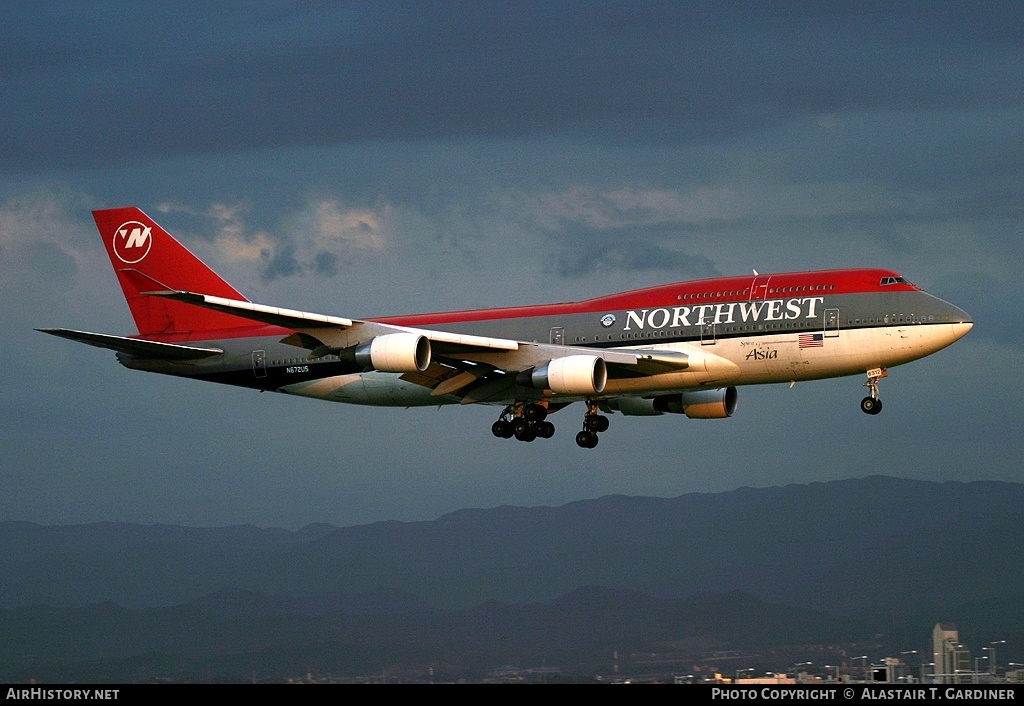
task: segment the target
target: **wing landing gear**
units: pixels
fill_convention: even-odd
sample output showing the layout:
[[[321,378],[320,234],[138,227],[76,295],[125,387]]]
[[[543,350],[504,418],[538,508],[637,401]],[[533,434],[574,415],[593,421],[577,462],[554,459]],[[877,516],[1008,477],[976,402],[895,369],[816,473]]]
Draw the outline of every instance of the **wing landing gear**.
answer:
[[[546,419],[549,410],[545,405],[537,403],[516,403],[505,408],[499,418],[492,426],[492,434],[499,438],[515,438],[520,441],[531,442],[538,438],[550,438],[554,435],[555,429],[554,425]]]
[[[546,419],[549,413],[548,405],[536,402],[517,402],[506,407],[502,412],[498,420],[493,423],[491,429],[493,435],[498,438],[515,438],[520,441],[531,442],[538,438],[546,439],[552,437],[556,431],[554,425]],[[576,434],[576,444],[583,448],[595,448],[599,440],[598,434],[609,429],[609,419],[601,413],[597,402],[587,401],[587,413],[584,418],[583,430]]]
[[[609,421],[607,417],[600,414],[598,404],[592,401],[587,401],[587,412],[584,418],[584,429],[576,435],[576,444],[582,448],[592,448],[596,447],[599,441],[598,433],[606,431],[609,427]]]
[[[492,433],[495,437],[502,438],[511,438],[514,433],[511,423],[505,419],[504,420],[504,415],[492,425]]]
[[[880,413],[882,409],[882,402],[879,396],[878,384],[881,379],[887,376],[887,370],[884,368],[876,368],[867,371],[868,380],[864,384],[869,390],[870,394],[861,401],[860,406],[862,411],[867,414],[876,415]]]

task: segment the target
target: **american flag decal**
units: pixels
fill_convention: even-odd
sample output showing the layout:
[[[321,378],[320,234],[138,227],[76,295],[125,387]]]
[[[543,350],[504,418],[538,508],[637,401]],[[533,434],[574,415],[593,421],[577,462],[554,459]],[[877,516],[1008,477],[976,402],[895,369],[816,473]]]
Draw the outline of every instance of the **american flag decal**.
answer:
[[[815,333],[813,334],[799,334],[799,348],[801,349],[815,347],[823,347],[823,333]]]

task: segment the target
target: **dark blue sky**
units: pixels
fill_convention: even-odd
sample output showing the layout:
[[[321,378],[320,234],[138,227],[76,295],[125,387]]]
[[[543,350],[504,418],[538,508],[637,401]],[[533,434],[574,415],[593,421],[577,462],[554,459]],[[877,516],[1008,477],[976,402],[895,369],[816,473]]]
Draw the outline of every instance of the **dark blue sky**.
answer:
[[[666,495],[884,474],[927,479],[1023,480],[1020,299],[1024,286],[1024,10],[1018,3],[627,3],[204,3],[6,3],[0,10],[0,330],[5,358],[0,374],[0,518],[62,523],[104,520],[289,526],[430,518],[460,507],[560,503],[611,493]],[[978,321],[970,337],[933,357],[892,371],[881,387],[886,411],[873,419],[859,412],[860,378],[741,390],[737,417],[714,421],[616,417],[598,450],[582,452],[571,439],[581,411],[559,412],[555,439],[529,444],[496,441],[488,434],[496,409],[383,410],[341,406],[171,379],[121,369],[110,353],[48,338],[30,329],[50,325],[129,334],[133,326],[90,218],[89,209],[138,204],[257,302],[353,317],[576,299],[697,276],[883,265],[968,310]]]

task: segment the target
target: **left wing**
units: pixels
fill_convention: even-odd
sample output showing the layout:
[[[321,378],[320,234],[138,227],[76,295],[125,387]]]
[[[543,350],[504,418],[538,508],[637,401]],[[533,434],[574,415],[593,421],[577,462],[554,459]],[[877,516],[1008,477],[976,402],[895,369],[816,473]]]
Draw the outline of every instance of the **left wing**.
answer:
[[[145,293],[152,296],[161,296],[206,308],[294,330],[312,337],[321,345],[340,350],[380,335],[399,332],[415,332],[440,345],[443,351],[446,346],[454,351],[459,349],[516,351],[519,347],[519,342],[512,340],[416,329],[274,307],[202,294],[165,290]],[[305,347],[312,341],[297,342],[289,338],[288,343]]]
[[[465,404],[503,396],[513,386],[552,390],[564,394],[600,394],[611,369],[612,377],[642,376],[682,370],[690,366],[689,356],[682,352],[658,350],[608,350],[529,342],[386,324],[279,308],[192,292],[161,290],[145,294],[163,297],[289,329],[296,332],[283,338],[282,342],[309,350],[311,359],[333,354],[373,370],[402,373],[403,379],[433,389],[433,395],[460,394]]]

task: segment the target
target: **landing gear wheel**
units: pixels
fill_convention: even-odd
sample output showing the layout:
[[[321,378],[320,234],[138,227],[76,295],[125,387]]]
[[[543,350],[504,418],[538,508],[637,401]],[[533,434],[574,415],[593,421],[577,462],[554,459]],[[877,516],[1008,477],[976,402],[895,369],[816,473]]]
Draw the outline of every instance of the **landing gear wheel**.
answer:
[[[522,440],[522,437],[526,435],[528,431],[532,431],[532,425],[524,419],[520,417],[513,420],[511,424],[511,427],[516,438]]]
[[[550,422],[546,421],[540,421],[535,424],[534,428],[538,437],[546,439],[550,438],[554,435],[555,429],[554,425]]]
[[[594,414],[588,414],[585,418],[584,425],[586,430],[593,432],[605,432],[609,427],[609,422],[608,418],[602,415]]]
[[[882,410],[882,400],[869,396],[863,399],[860,404],[861,409],[865,414],[876,415]]]
[[[582,430],[576,436],[576,441],[577,445],[583,448],[592,448],[596,447],[599,441],[598,434],[592,431]]]
[[[514,435],[518,441],[531,442],[537,438],[537,433],[532,425],[525,424],[521,432],[518,428]]]
[[[494,436],[500,438],[511,438],[513,435],[512,425],[504,420],[499,420],[493,423],[491,430]]]
[[[547,415],[547,409],[541,404],[527,404],[523,409],[523,415],[528,421],[537,422],[543,421]]]

